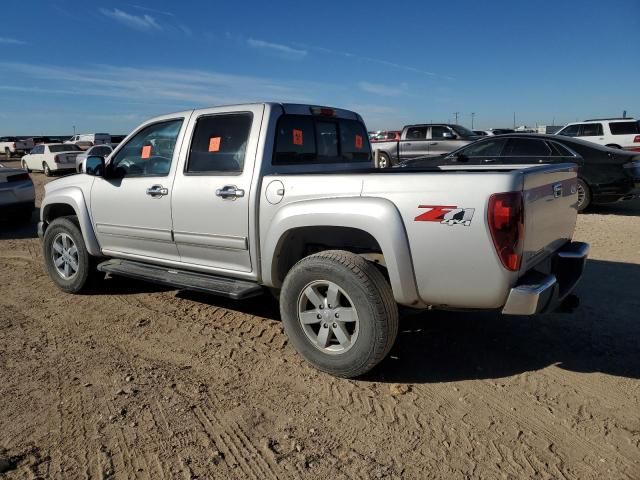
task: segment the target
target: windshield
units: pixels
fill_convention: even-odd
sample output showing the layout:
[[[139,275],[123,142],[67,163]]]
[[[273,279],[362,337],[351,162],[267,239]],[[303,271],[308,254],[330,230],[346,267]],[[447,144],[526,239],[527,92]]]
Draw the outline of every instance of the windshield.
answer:
[[[464,137],[469,136],[476,136],[476,134],[472,131],[462,126],[458,125],[452,125],[453,130],[459,135]]]
[[[69,152],[82,151],[77,145],[71,144],[61,144],[57,145],[49,145],[49,149],[51,153]]]

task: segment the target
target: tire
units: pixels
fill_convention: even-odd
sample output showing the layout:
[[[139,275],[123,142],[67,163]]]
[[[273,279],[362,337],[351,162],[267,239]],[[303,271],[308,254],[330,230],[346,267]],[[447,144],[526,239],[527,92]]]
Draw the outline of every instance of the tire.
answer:
[[[24,161],[20,162],[22,163],[22,169],[26,170],[29,173],[31,173],[31,171],[28,167],[27,163]]]
[[[391,168],[392,164],[389,155],[385,153],[381,152],[380,154],[379,152],[379,162],[378,166],[382,169]]]
[[[4,151],[7,160],[10,160],[11,156],[11,152],[8,147],[5,147],[5,153]]]
[[[590,189],[586,182],[582,179],[578,177],[578,186],[577,184],[578,198],[577,209],[579,213],[583,212],[590,205],[592,196],[591,195]]]
[[[351,378],[363,375],[385,358],[395,341],[398,331],[398,309],[390,286],[380,271],[371,263],[358,256],[346,251],[330,250],[311,255],[299,261],[287,274],[280,295],[280,310],[285,332],[296,351],[317,369],[339,377]],[[304,292],[311,292],[310,296]]]
[[[43,172],[46,177],[50,177],[52,174],[52,173],[47,163],[43,163]]]
[[[59,289],[68,293],[78,293],[88,284],[88,280],[94,275],[93,262],[86,248],[76,216],[58,217],[52,222],[45,231],[43,242],[43,250],[45,267],[49,276]],[[58,260],[61,256],[58,247],[66,248],[67,254],[66,258],[70,257],[77,262],[75,271],[69,263],[69,270],[61,272],[55,263],[54,252]],[[70,244],[76,248],[75,254],[71,249]],[[67,262],[63,260],[62,265],[63,270]],[[64,273],[69,273],[66,279]],[[68,240],[64,240],[65,235]]]

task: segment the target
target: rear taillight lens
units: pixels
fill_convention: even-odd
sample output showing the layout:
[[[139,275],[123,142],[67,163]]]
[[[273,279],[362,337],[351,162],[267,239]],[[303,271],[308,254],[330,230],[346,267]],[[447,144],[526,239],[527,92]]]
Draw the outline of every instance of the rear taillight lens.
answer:
[[[16,144],[15,141],[12,145],[14,149],[16,148]]]
[[[7,177],[7,182],[13,182],[29,180],[30,178],[29,174],[28,173],[25,173],[21,174],[11,175]]]
[[[636,135],[634,138],[634,143],[640,143],[640,135]]]
[[[54,162],[57,163],[61,163],[61,157],[60,155],[56,155],[55,157],[54,155]]]
[[[524,232],[524,214],[522,193],[518,192],[506,192],[492,195],[489,200],[488,211],[488,223],[495,249],[504,267],[511,271],[517,271],[520,267],[522,253]]]

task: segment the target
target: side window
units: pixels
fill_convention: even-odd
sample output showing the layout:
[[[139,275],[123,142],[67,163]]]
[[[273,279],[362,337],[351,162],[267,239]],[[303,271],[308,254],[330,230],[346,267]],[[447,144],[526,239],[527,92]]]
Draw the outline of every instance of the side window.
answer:
[[[236,114],[226,114],[203,116],[198,119],[195,127],[186,168],[186,173],[226,172],[237,173],[243,172],[246,151],[253,117],[251,113],[238,113]]]
[[[431,129],[431,138],[434,139],[440,139],[444,138],[444,133],[450,133],[450,131],[447,127],[441,126],[432,126]]]
[[[364,125],[359,121],[339,119],[340,137],[341,155],[344,160],[348,162],[363,162],[370,161],[370,147],[368,143]],[[386,136],[392,135],[391,139],[395,139],[395,134],[391,133]]]
[[[45,153],[44,152],[45,146],[43,145],[37,145],[32,151],[32,153],[41,154]]]
[[[579,136],[594,136],[603,135],[603,131],[602,124],[598,123],[590,123],[588,124],[583,124],[580,132]]]
[[[580,125],[571,125],[561,130],[558,134],[561,135],[572,137],[578,136]]]
[[[636,121],[632,121],[630,122],[613,122],[609,123],[609,127],[612,135],[638,134],[640,134],[640,122]]]
[[[563,145],[560,144],[555,142],[548,142],[548,144],[551,148],[553,153],[552,152],[552,156],[571,157],[575,156],[574,155],[568,148]]]
[[[426,139],[427,127],[409,127],[407,131],[406,138],[408,140],[421,140]]]
[[[508,142],[503,156],[545,156],[543,157],[551,156],[551,151],[547,144],[543,140],[529,139],[515,139],[511,138]]]
[[[494,140],[490,140],[477,142],[469,146],[458,152],[458,154],[467,157],[485,157],[489,156],[496,157],[500,156],[506,142],[506,139],[496,139]]]
[[[117,178],[148,176],[165,176],[169,173],[176,142],[183,120],[179,119],[152,124],[146,127],[133,136],[110,162],[110,169]]]

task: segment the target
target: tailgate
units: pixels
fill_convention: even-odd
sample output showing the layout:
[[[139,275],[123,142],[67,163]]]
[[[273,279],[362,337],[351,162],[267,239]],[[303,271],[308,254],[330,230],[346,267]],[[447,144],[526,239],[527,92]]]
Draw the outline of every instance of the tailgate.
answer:
[[[577,217],[577,167],[572,164],[547,165],[544,169],[534,168],[524,170],[523,192],[524,206],[524,240],[522,261],[520,272],[524,273],[548,257],[565,243],[570,240],[573,234]]]

